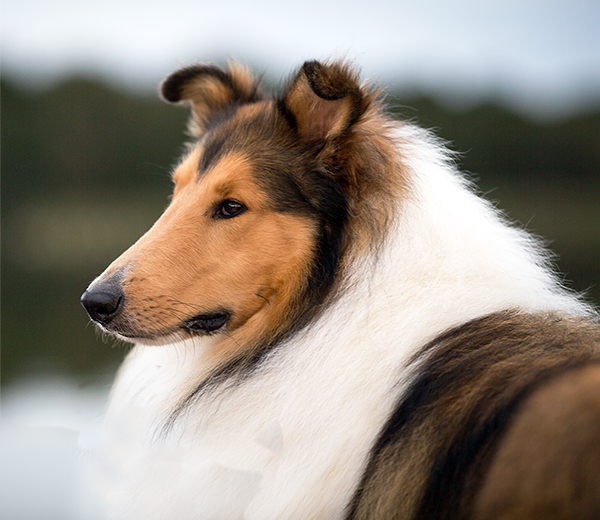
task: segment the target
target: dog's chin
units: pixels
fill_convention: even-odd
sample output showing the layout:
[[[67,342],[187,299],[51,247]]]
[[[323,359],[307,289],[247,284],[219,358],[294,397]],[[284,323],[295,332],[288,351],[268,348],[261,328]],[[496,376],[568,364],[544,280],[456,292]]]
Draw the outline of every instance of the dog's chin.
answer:
[[[137,345],[152,346],[164,346],[182,342],[189,338],[189,334],[187,336],[183,333],[175,332],[167,335],[153,336],[127,336],[120,333],[111,333],[117,338],[123,341]]]
[[[166,334],[153,336],[145,335],[130,335],[107,330],[103,328],[103,332],[108,334],[118,340],[121,341],[137,345],[152,346],[164,346],[187,341],[196,338],[214,336],[220,333],[224,333],[226,330],[216,331],[209,333],[193,332],[183,329]]]

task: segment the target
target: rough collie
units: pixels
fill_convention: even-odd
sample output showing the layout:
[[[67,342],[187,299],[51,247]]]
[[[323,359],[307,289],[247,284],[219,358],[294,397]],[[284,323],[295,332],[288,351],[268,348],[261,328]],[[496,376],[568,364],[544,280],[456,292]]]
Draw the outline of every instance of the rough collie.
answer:
[[[190,66],[172,74],[161,87],[166,101],[191,103],[191,143],[173,172],[174,190],[170,204],[155,225],[88,287],[81,299],[91,318],[105,331],[133,344],[112,389],[99,456],[99,478],[110,518],[127,519],[583,519],[600,519],[600,327],[594,310],[561,286],[545,252],[531,236],[507,223],[455,170],[448,153],[429,132],[386,116],[376,90],[360,84],[356,71],[344,62],[305,62],[276,97],[265,95],[254,77],[243,67]]]

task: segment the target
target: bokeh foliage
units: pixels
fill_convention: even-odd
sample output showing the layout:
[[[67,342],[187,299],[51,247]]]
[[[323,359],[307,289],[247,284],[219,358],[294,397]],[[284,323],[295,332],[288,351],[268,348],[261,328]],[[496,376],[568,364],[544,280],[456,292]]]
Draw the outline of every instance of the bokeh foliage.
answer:
[[[158,97],[114,90],[99,82],[74,78],[44,92],[30,93],[2,81],[2,351],[3,382],[9,382],[23,373],[61,371],[85,374],[117,365],[127,348],[112,341],[100,342],[79,303],[79,296],[94,277],[152,224],[165,206],[170,189],[169,171],[181,152],[187,111],[163,104]],[[461,168],[471,173],[480,188],[513,218],[552,242],[561,269],[577,290],[590,289],[589,296],[600,303],[600,112],[596,112],[557,122],[537,123],[489,103],[464,110],[452,110],[426,97],[389,95],[394,112],[432,128],[452,145]]]

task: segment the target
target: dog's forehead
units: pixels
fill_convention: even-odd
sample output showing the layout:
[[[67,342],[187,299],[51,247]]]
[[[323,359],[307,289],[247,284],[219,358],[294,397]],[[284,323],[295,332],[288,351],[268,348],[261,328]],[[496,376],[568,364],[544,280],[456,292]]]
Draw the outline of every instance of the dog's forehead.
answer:
[[[272,102],[261,102],[231,108],[219,114],[211,123],[202,137],[200,142],[202,150],[199,167],[200,173],[207,171],[216,162],[223,156],[233,152],[241,153],[256,160],[268,160],[283,152],[285,148],[290,148],[291,142],[288,135],[289,131],[278,114]]]

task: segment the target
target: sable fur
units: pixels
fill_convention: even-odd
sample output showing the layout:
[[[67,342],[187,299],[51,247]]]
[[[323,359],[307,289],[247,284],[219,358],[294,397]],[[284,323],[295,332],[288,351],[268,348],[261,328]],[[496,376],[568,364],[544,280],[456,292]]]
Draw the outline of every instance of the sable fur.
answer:
[[[401,518],[455,520],[474,518],[484,514],[489,518],[503,518],[498,514],[501,508],[517,510],[521,516],[514,518],[533,518],[534,509],[527,501],[532,501],[552,519],[553,496],[546,505],[542,494],[526,496],[521,489],[524,484],[523,476],[506,474],[492,477],[501,483],[486,483],[486,474],[499,472],[506,462],[505,447],[495,456],[497,445],[524,401],[540,387],[555,387],[554,379],[571,370],[594,364],[600,367],[600,328],[595,322],[552,315],[524,315],[514,312],[505,312],[484,317],[447,332],[424,347],[412,361],[419,366],[416,378],[402,398],[372,450],[371,459],[355,497],[349,519],[370,518],[386,519]],[[571,434],[562,436],[562,446],[537,446],[538,457],[545,457],[544,450],[559,450],[564,458],[597,457],[600,453],[593,449],[586,455],[587,445],[570,445],[580,435],[571,424],[561,424]],[[572,509],[569,515],[555,518],[585,518],[578,503],[584,499],[597,508],[586,511],[588,515],[600,506],[600,499],[573,497],[562,508]],[[528,445],[518,446],[513,440],[512,457],[531,466],[536,464],[535,453]],[[591,487],[600,484],[599,471],[581,476]],[[592,408],[583,411],[597,416],[600,411],[600,399],[591,399]],[[486,488],[475,517],[472,508],[483,484]],[[540,471],[534,478],[549,481],[555,476]],[[499,493],[500,484],[517,486],[510,492]],[[553,406],[559,406],[562,395],[558,390]],[[586,406],[573,398],[570,406]],[[542,401],[538,406],[547,406],[550,402]]]
[[[561,285],[547,254],[532,237],[511,225],[456,172],[448,153],[430,133],[386,116],[376,91],[360,83],[357,71],[346,62],[306,62],[274,96],[265,95],[248,70],[235,64],[224,70],[211,65],[188,66],[168,77],[161,90],[166,101],[191,104],[191,143],[173,173],[174,191],[169,207],[153,227],[89,286],[82,300],[93,319],[107,331],[136,344],[126,358],[112,390],[98,456],[103,462],[98,473],[110,518],[340,519],[345,518],[453,519],[532,518],[554,514],[557,519],[594,518],[599,503],[592,491],[599,473],[577,463],[584,455],[595,461],[599,452],[593,426],[599,408],[597,395],[599,328],[595,311]],[[575,412],[590,431],[565,429],[560,436],[547,433]],[[517,463],[534,452],[539,460],[524,470]],[[548,467],[564,462],[561,477],[548,477]],[[538,499],[540,489],[556,490]]]
[[[596,355],[593,363],[565,370],[535,391],[522,403],[498,446],[494,461],[476,498],[473,515],[477,520],[537,518],[590,520],[600,518],[600,500],[597,493],[600,488],[600,407],[598,403],[600,392],[600,365]]]

